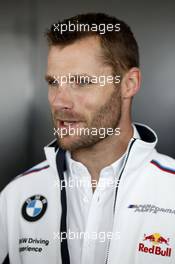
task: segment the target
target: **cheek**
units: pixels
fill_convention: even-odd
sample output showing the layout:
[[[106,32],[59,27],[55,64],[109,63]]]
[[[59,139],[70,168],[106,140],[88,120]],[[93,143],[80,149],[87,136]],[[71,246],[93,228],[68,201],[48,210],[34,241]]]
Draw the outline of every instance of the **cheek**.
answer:
[[[50,105],[51,108],[52,106],[52,102],[51,104],[52,101],[50,95],[48,93],[48,101]]]
[[[53,91],[50,90],[52,89],[48,89],[48,100],[51,107],[53,102],[54,96]]]
[[[90,111],[94,111],[98,109],[103,105],[105,104],[108,99],[111,95],[112,91],[107,87],[98,87],[95,89],[94,87],[94,90],[86,94],[79,96],[79,101],[82,108],[85,107]]]
[[[102,104],[103,106],[103,101],[104,99],[102,95],[100,97],[98,93],[91,93],[89,94],[78,96],[76,101],[77,103],[77,110],[80,114],[81,112],[87,120],[90,121],[92,118],[93,113],[94,113],[99,109]]]

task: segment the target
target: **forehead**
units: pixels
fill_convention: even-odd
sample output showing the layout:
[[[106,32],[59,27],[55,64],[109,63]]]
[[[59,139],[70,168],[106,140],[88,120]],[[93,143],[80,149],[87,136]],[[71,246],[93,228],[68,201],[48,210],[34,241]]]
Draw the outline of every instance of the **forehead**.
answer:
[[[59,46],[52,46],[49,48],[48,57],[48,71],[51,72],[55,72],[52,74],[56,74],[55,70],[56,71],[61,72],[79,72],[83,71],[84,72],[88,72],[89,74],[93,74],[97,73],[102,70],[104,70],[104,67],[108,68],[110,67],[104,66],[102,58],[103,58],[102,48],[101,47],[99,38],[92,36],[77,41],[72,44],[63,47]]]

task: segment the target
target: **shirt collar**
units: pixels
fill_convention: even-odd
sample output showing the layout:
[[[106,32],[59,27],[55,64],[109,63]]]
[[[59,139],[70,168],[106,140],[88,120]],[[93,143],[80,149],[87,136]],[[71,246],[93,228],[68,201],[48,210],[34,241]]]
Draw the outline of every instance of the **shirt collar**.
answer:
[[[75,175],[80,174],[84,176],[89,176],[89,173],[86,167],[80,162],[76,161],[71,158],[71,154],[70,151],[66,151],[66,163],[68,171],[68,175]],[[126,151],[120,158],[111,164],[105,167],[101,170],[100,175],[103,177],[105,177],[105,175],[117,175],[123,164],[126,153]],[[139,138],[140,140],[140,136],[135,125],[133,124],[132,123],[133,131],[133,138]]]
[[[135,142],[130,155],[129,162],[127,162],[127,165],[131,172],[131,169],[134,170],[139,167],[139,165],[143,163],[143,159],[144,160],[149,157],[150,153],[152,152],[156,145],[158,140],[156,133],[149,127],[143,124],[138,123],[134,123],[133,125],[132,123],[133,129],[133,138],[137,138]],[[57,139],[55,139],[50,143],[44,147],[46,158],[49,164],[55,171],[57,174],[56,157],[56,150],[58,147],[57,143]],[[72,162],[76,162],[71,159],[71,155],[68,155],[68,150],[65,155],[70,157],[69,162],[67,162],[67,167],[68,171],[71,168],[70,163]],[[83,164],[79,163],[83,166],[86,168]]]
[[[121,168],[123,164],[125,156],[126,156],[127,150],[120,158],[107,167],[104,168],[112,167],[111,168],[113,169],[114,175],[117,175]],[[140,136],[135,125],[133,124],[132,123],[133,130],[133,134],[132,138],[137,138],[135,139],[139,138],[140,140]]]
[[[136,127],[133,123],[132,125],[133,129],[133,138],[140,139],[140,136]]]

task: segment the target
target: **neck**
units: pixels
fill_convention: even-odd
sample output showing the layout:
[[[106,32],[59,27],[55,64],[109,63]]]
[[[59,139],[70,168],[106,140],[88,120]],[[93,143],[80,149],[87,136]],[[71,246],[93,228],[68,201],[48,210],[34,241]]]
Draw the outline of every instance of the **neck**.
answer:
[[[125,152],[127,148],[129,142],[133,135],[133,128],[130,122],[127,126],[123,127],[119,126],[120,128],[120,134],[119,136],[115,135],[109,136],[103,139],[91,147],[77,150],[71,153],[73,159],[80,162],[86,166],[91,176],[91,180],[94,180],[98,182],[99,178],[100,172],[103,168],[109,165],[119,159]]]

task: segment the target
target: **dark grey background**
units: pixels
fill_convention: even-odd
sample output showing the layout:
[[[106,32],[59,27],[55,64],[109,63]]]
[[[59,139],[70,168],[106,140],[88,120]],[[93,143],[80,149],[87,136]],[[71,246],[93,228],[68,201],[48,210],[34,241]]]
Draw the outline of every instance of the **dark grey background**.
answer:
[[[55,1],[23,0],[11,1],[7,0],[1,4],[1,39],[0,50],[2,54],[0,70],[1,74],[0,101],[1,108],[0,117],[0,190],[14,177],[45,158],[43,152],[43,146],[47,144],[53,137],[52,126],[50,112],[47,100],[47,88],[44,77],[46,67],[47,51],[47,46],[43,34],[46,28],[52,23],[60,19],[80,13],[91,12],[91,11],[108,13],[124,20],[130,25],[134,32],[140,46],[141,66],[143,76],[141,92],[135,97],[133,112],[133,120],[145,123],[152,127],[157,132],[159,139],[158,150],[175,158],[175,139],[174,135],[175,127],[175,89],[174,85],[175,75],[175,0],[159,0],[155,1],[147,0],[142,0],[84,1]]]

